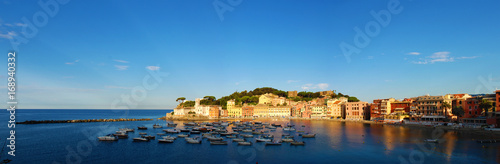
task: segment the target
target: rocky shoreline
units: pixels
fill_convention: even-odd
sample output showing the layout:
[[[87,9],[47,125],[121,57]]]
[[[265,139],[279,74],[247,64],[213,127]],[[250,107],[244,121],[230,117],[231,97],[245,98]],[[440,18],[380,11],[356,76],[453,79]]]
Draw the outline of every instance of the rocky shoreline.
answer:
[[[113,122],[132,121],[151,121],[155,119],[147,118],[138,119],[130,118],[128,119],[124,118],[120,118],[118,119],[91,119],[73,120],[32,120],[21,122],[16,123],[19,124],[40,124],[59,123],[81,123],[100,122]]]

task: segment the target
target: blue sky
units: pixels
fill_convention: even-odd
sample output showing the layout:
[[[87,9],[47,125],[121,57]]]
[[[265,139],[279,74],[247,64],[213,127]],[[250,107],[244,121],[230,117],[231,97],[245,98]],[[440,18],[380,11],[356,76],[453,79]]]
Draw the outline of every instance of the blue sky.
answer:
[[[355,96],[367,102],[380,98],[398,98],[413,97],[427,94],[440,95],[451,93],[492,93],[495,88],[500,88],[499,60],[500,32],[500,1],[471,2],[467,1],[359,1],[341,0],[335,1],[277,0],[273,1],[247,0],[232,4],[225,0],[183,1],[72,1],[58,5],[58,11],[51,16],[36,1],[20,0],[1,0],[0,5],[0,48],[5,53],[17,47],[17,74],[19,108],[106,108],[123,107],[147,109],[170,109],[176,106],[175,98],[182,96],[191,99],[208,95],[219,97],[230,94],[235,91],[251,90],[258,87],[272,87],[283,90],[313,91],[332,90]],[[342,42],[355,46],[356,27],[366,34],[366,25],[370,31],[369,41],[348,59],[340,46]],[[158,86],[142,92],[134,92],[144,87],[143,79],[152,76],[151,72],[162,72],[161,82],[150,79],[149,83],[158,83]],[[382,26],[370,12],[389,12],[392,17],[386,26]],[[132,98],[128,105],[124,100],[133,93],[143,93],[142,98]],[[29,24],[38,30],[33,37],[26,37]],[[27,43],[13,44],[11,40],[22,37],[27,38]],[[225,6],[226,12],[221,13],[214,7],[214,3]],[[7,99],[5,85],[0,98]],[[6,80],[7,74],[6,70],[0,77]],[[1,62],[0,66],[7,69],[6,62]],[[394,4],[398,12],[390,12]]]

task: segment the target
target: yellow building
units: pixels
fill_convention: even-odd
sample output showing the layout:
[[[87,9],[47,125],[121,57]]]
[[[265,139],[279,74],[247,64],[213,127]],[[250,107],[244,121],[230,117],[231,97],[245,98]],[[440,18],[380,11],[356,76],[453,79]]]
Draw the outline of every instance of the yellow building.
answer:
[[[278,98],[280,97],[271,93],[266,93],[268,94],[264,94],[259,97],[259,103],[257,104],[272,104],[274,99]]]
[[[259,104],[254,107],[254,116],[257,117],[261,117],[259,118],[265,117],[269,117],[269,105],[261,104]]]
[[[272,117],[290,117],[291,115],[291,106],[270,106],[269,109],[269,116]]]
[[[235,104],[235,100],[233,99],[228,101],[227,102],[227,106],[228,116],[231,117],[241,117],[242,115],[242,108],[240,106],[236,106]]]
[[[325,105],[313,105],[309,108],[311,108],[311,118],[319,118],[326,117],[327,111],[327,106]]]

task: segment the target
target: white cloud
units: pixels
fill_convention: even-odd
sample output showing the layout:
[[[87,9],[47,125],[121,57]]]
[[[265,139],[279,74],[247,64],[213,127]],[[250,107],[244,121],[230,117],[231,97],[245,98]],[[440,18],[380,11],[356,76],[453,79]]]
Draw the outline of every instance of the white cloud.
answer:
[[[78,60],[73,61],[75,62],[67,62],[64,64],[70,65],[74,64],[80,61]]]
[[[300,82],[298,80],[288,80],[287,83],[291,83]]]
[[[447,51],[442,51],[440,52],[436,52],[429,56],[428,56],[424,59],[419,59],[422,61],[414,61],[411,63],[416,64],[433,64],[439,62],[453,62],[457,60],[468,59],[473,59],[478,58],[478,56],[474,56],[466,57],[467,56],[461,57],[457,57],[457,58],[450,56],[451,53]]]
[[[329,86],[329,84],[325,83],[320,83],[315,85],[313,84],[305,84],[302,86],[300,87],[304,90],[318,89],[322,89],[323,90],[328,88]]]
[[[129,66],[119,65],[113,65],[118,69],[116,70],[121,70],[119,71],[123,70],[127,70]]]
[[[422,54],[418,52],[409,52],[408,55],[415,55],[416,56]]]
[[[11,31],[7,32],[7,34],[4,34],[0,33],[0,38],[11,39],[15,36],[17,35],[14,31]]]
[[[161,68],[157,66],[147,66],[146,68],[153,71],[158,70]]]
[[[116,62],[125,63],[130,63],[128,61],[120,60],[115,60],[117,59],[113,60]]]
[[[325,83],[319,83],[321,84],[317,84],[317,87],[320,89],[327,89],[329,86],[329,84]]]
[[[459,57],[456,59],[474,59],[480,57],[478,56],[472,56],[468,57]]]

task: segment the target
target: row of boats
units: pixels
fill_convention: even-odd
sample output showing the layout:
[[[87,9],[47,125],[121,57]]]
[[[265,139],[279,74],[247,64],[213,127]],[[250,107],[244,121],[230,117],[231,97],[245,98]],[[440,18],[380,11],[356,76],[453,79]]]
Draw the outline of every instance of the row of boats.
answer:
[[[174,143],[177,138],[184,138],[187,144],[201,144],[204,138],[212,145],[227,145],[229,140],[234,143],[238,143],[238,145],[252,145],[253,143],[247,138],[253,138],[256,134],[255,142],[262,142],[266,145],[280,145],[284,142],[290,143],[290,145],[305,145],[305,141],[298,141],[294,140],[294,135],[284,134],[283,133],[280,140],[274,140],[274,136],[268,133],[282,127],[280,124],[273,124],[258,122],[241,122],[237,121],[231,123],[227,122],[199,123],[190,122],[188,123],[184,123],[184,129],[162,129],[163,133],[157,133],[159,143]],[[127,133],[136,131],[134,129],[126,128],[117,130],[115,134],[98,137],[99,140],[104,141],[115,141],[124,138],[129,138]],[[133,142],[148,142],[156,139],[156,136],[151,135],[147,135],[147,133],[139,132],[140,137],[133,138]],[[303,131],[297,131],[302,138],[314,138],[316,134],[303,133]],[[283,128],[283,131],[295,131],[294,125],[288,125]],[[166,123],[167,127],[177,127],[177,124],[173,123]],[[162,126],[154,123],[153,128],[155,129],[162,128]],[[147,127],[139,125],[138,130],[147,130]],[[228,132],[227,127],[230,125],[235,125],[231,128],[232,132]],[[201,135],[190,137],[190,135],[195,135],[200,133]],[[264,128],[268,131],[263,131]],[[177,133],[177,136],[172,135]]]

